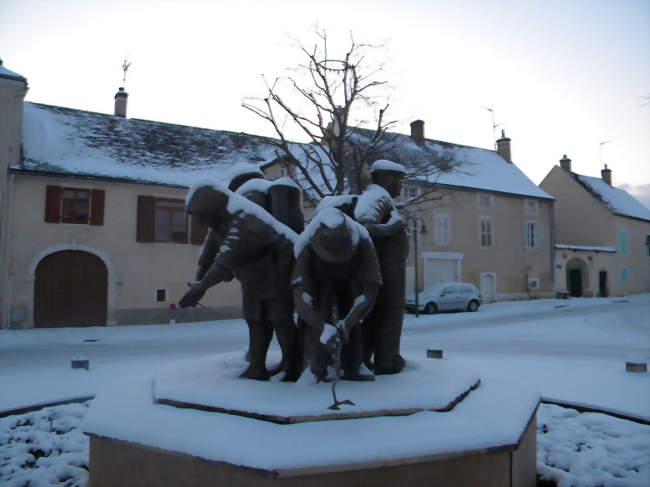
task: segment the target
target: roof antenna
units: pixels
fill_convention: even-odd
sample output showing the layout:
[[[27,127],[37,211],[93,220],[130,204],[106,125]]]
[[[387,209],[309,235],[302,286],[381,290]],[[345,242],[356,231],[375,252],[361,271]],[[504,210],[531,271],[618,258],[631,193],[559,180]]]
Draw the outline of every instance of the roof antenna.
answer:
[[[603,165],[603,152],[602,150],[603,146],[613,141],[614,140],[606,140],[608,141],[600,142],[599,145],[599,157],[601,168]],[[606,165],[605,163],[605,167],[606,169]]]
[[[123,62],[122,67],[123,73],[123,77],[122,86],[125,86],[125,84],[127,72],[131,65],[131,62],[128,61],[128,55]]]
[[[493,134],[494,148],[497,149],[497,145],[496,140],[497,140],[496,133],[496,128],[502,124],[498,123],[500,124],[495,123],[495,113],[493,108],[487,107],[481,107],[484,109],[490,112],[491,113],[491,117]]]

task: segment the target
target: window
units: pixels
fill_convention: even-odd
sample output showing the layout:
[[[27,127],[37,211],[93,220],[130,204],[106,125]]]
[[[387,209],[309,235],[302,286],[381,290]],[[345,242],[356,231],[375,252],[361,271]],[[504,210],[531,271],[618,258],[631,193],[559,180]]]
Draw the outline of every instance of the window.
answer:
[[[543,249],[543,227],[540,223],[532,221],[524,222],[524,248]]]
[[[45,218],[44,219],[46,223],[86,224],[95,225],[103,225],[104,213],[104,209],[105,191],[96,189],[63,187],[59,186],[46,186]]]
[[[162,302],[166,301],[167,290],[163,288],[160,288],[156,290],[156,301],[158,302]]]
[[[87,224],[89,219],[90,198],[90,194],[88,190],[72,188],[63,188],[62,202],[61,221],[64,223],[72,223]]]
[[[418,194],[418,187],[414,185],[403,185],[402,190],[402,196],[407,199],[417,198]]]
[[[528,278],[528,289],[531,290],[535,289],[539,289],[539,278]]]
[[[478,207],[481,208],[489,208],[493,206],[494,206],[494,199],[493,195],[486,193],[477,193],[477,199]]]
[[[525,214],[528,214],[533,215],[538,214],[538,202],[537,200],[529,199],[524,199]]]
[[[626,267],[620,267],[620,282],[623,283],[627,283],[628,281],[628,268]]]
[[[646,248],[646,255],[649,256],[650,256],[650,234],[647,234],[645,238],[645,240],[644,244]]]
[[[619,251],[621,255],[627,255],[628,251],[627,244],[627,233],[626,229],[621,228],[620,230],[619,228]]]
[[[193,216],[189,222],[185,210],[184,201],[180,199],[160,198],[139,195],[137,202],[137,229],[136,240],[143,243],[160,242],[189,243],[200,245],[204,242],[208,229],[200,225]]]
[[[434,229],[434,244],[439,245],[449,245],[450,241],[449,220],[449,216],[444,214],[435,214],[434,217],[433,227]]]
[[[493,237],[492,220],[490,217],[482,216],[480,218],[480,241],[481,247],[486,248],[491,248],[493,245]]]
[[[169,242],[186,243],[188,234],[187,229],[188,228],[183,200],[177,200],[159,199],[156,201],[155,216],[155,240],[159,242]]]

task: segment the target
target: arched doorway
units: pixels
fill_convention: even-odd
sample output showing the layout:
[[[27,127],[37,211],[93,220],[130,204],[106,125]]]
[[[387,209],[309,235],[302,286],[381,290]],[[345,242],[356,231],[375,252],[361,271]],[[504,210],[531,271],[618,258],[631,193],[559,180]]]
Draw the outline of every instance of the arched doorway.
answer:
[[[588,288],[588,267],[584,260],[577,257],[573,257],[566,263],[566,268],[567,289],[572,297],[582,297],[584,290]]]
[[[107,309],[108,274],[105,263],[98,257],[88,252],[76,250],[64,250],[47,255],[39,263],[35,272],[34,301],[34,327],[89,326],[106,325]]]

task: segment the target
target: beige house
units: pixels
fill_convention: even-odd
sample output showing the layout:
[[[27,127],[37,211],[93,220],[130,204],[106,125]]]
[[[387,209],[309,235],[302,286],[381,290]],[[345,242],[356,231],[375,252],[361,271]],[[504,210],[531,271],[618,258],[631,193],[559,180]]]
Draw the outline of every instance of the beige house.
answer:
[[[3,328],[161,323],[171,320],[192,321],[238,316],[242,313],[239,283],[232,281],[206,294],[201,307],[184,310],[171,310],[170,305],[177,303],[191,282],[204,233],[200,227],[185,217],[184,200],[188,187],[199,180],[222,178],[243,165],[253,169],[276,156],[261,137],[125,118],[127,94],[121,89],[116,96],[116,116],[25,102],[26,79],[3,68],[0,72],[0,145],[2,185],[0,323]]]
[[[626,192],[612,185],[612,171],[606,167],[601,172],[601,178],[580,175],[571,171],[571,160],[564,156],[559,166],[554,166],[539,186],[556,199],[556,288],[573,296],[617,296],[650,291],[650,211]]]
[[[398,162],[409,168],[448,165],[454,169],[448,172],[443,171],[433,176],[415,177],[405,182],[400,203],[419,202],[404,208],[403,213],[411,228],[411,253],[407,269],[407,294],[415,289],[417,264],[417,289],[421,290],[438,282],[470,282],[478,287],[485,302],[554,296],[553,277],[553,198],[534,184],[511,160],[511,140],[504,135],[497,142],[497,151],[466,146],[424,138],[424,121],[418,120],[411,124],[411,135],[391,134],[392,139],[380,156]],[[417,259],[413,258],[417,239]]]

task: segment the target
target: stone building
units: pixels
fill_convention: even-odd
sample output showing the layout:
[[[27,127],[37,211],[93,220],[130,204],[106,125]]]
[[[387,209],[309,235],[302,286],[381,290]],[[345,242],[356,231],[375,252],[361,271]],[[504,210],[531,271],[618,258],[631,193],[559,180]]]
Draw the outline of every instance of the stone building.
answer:
[[[575,296],[616,296],[650,291],[650,211],[628,193],[612,185],[612,171],[606,166],[601,172],[601,178],[576,174],[571,169],[571,160],[564,155],[559,166],[554,166],[539,186],[556,199],[556,211],[555,215],[557,242],[555,247],[556,261],[556,290]]]

